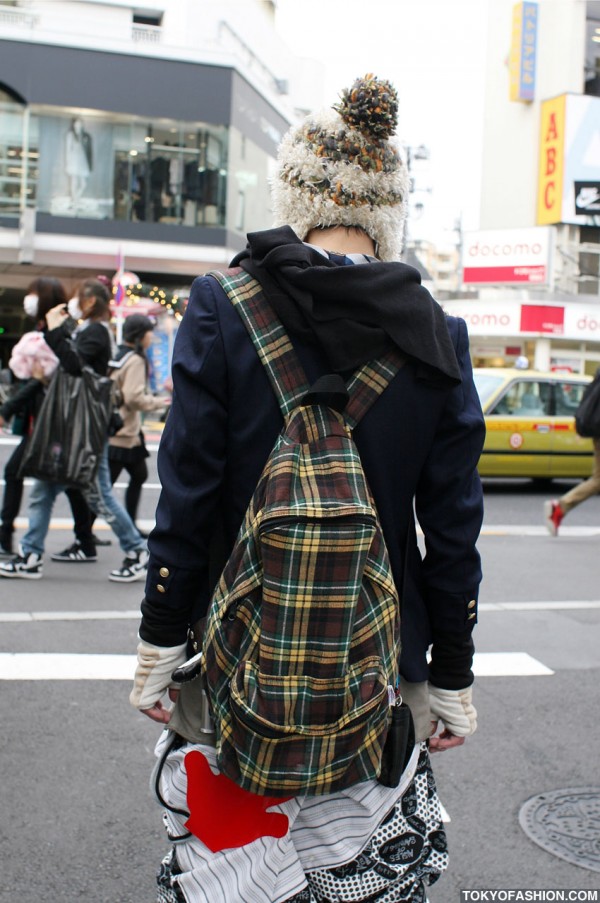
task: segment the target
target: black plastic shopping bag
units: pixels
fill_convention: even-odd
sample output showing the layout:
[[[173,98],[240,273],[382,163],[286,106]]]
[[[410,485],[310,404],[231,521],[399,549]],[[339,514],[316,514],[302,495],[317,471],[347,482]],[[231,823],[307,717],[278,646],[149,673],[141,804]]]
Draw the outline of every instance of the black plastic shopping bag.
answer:
[[[30,476],[46,481],[83,489],[89,487],[96,475],[101,454],[107,441],[109,421],[112,409],[112,379],[99,376],[89,367],[84,367],[80,376],[71,375],[59,367],[54,373],[43,403],[35,422],[34,429],[20,471],[20,476]]]

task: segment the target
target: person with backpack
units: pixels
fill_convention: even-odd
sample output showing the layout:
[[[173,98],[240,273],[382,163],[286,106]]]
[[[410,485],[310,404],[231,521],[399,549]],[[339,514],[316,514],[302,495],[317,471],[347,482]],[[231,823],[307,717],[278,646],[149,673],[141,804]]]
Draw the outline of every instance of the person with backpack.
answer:
[[[446,315],[423,287],[417,270],[399,262],[408,195],[408,173],[392,138],[397,124],[397,92],[389,82],[367,75],[342,92],[340,102],[291,129],[281,144],[272,195],[277,228],[248,234],[248,247],[234,258],[231,269],[196,279],[173,349],[173,401],[157,456],[162,489],[149,545],[150,554],[131,704],[166,729],[158,742],[154,784],[172,846],[159,871],[157,900],[194,903],[311,903],[331,899],[421,901],[447,865],[447,845],[428,753],[459,747],[477,726],[472,696],[473,632],[481,573],[477,542],[484,512],[477,467],[486,428],[473,381],[465,322]],[[419,552],[414,511],[425,536],[425,555]]]
[[[577,434],[585,438],[592,438],[593,444],[593,467],[591,476],[577,485],[557,499],[547,500],[544,504],[544,521],[549,532],[552,536],[557,536],[564,517],[574,508],[589,498],[600,493],[600,368],[598,368],[593,381],[587,387],[575,417],[575,426]]]

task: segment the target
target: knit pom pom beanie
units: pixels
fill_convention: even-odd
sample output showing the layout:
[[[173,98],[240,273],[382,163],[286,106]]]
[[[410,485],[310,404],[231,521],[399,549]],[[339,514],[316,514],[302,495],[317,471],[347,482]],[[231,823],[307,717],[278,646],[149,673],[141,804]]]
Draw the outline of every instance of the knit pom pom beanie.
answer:
[[[374,240],[380,260],[398,260],[402,248],[403,226],[407,208],[408,174],[397,148],[391,140],[397,125],[398,101],[397,92],[389,82],[368,74],[340,93],[340,102],[329,109],[308,117],[285,135],[279,149],[277,174],[271,187],[276,226],[289,225],[303,241],[314,227],[349,226],[360,227]]]

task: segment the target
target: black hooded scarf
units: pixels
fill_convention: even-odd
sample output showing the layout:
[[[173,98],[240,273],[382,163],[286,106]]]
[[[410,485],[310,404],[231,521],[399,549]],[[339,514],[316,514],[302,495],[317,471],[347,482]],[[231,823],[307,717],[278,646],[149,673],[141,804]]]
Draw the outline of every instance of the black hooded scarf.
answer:
[[[442,309],[420,283],[420,274],[416,269],[400,262],[379,262],[345,266],[342,257],[328,258],[299,239],[289,226],[248,234],[248,247],[233,259],[231,266],[240,266],[260,282],[269,301],[288,332],[320,346],[334,372],[347,373],[380,356],[393,344],[405,355],[419,363],[418,375],[440,384],[455,385],[461,382],[459,366]]]

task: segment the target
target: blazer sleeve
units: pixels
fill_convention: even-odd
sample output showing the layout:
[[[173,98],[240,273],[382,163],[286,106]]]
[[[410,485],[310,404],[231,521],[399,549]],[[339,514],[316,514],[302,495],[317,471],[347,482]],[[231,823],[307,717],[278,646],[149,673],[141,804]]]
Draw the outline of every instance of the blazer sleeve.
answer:
[[[483,519],[483,495],[477,468],[485,436],[485,423],[473,378],[465,321],[449,317],[449,328],[453,337],[462,378],[461,384],[452,390],[439,422],[433,444],[419,482],[415,500],[415,510],[424,534],[425,554],[422,565],[423,593],[432,629],[432,657],[429,672],[431,681],[442,688],[460,689],[473,682],[472,668],[473,646],[471,634],[477,619],[478,590],[482,575],[480,557],[476,546]]]
[[[171,410],[166,422],[157,457],[158,470],[162,488],[156,512],[156,526],[149,539],[150,556],[145,597],[142,603],[141,638],[156,645],[169,646],[184,643],[193,610],[199,618],[206,612],[209,600],[209,555],[216,510],[219,503],[226,461],[227,403],[227,371],[219,321],[216,293],[221,291],[214,279],[200,278],[194,281],[187,308],[176,337],[172,365],[173,393]]]

